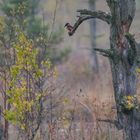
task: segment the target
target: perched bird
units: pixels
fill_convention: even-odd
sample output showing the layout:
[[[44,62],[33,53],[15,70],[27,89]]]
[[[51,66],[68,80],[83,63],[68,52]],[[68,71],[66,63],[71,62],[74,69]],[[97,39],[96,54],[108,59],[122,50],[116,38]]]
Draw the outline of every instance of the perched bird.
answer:
[[[68,31],[69,35],[73,30],[73,27],[69,24],[71,23],[66,23],[64,27],[66,27],[69,32]]]

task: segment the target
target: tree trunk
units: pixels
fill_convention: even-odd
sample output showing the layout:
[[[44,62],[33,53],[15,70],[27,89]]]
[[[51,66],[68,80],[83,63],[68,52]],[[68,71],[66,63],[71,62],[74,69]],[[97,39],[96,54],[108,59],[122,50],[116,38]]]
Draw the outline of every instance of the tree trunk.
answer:
[[[2,114],[1,105],[0,108],[0,140],[1,140],[5,139],[3,138],[4,134],[3,133],[3,129],[2,118]]]
[[[108,0],[108,4],[110,8],[112,15],[112,22],[110,28],[110,43],[111,49],[113,52],[113,57],[110,62],[111,62],[112,75],[113,79],[114,90],[117,109],[118,121],[119,125],[125,132],[125,139],[128,140],[140,140],[140,121],[137,115],[139,114],[135,109],[127,113],[120,109],[120,105],[123,97],[131,95],[129,96],[133,97],[136,93],[136,84],[137,80],[136,71],[137,63],[136,65],[137,57],[136,44],[134,40],[130,37],[129,30],[131,24],[133,20],[135,12],[135,0]]]
[[[110,25],[110,49],[105,49],[107,50],[96,48],[95,47],[95,51],[99,51],[102,55],[107,57],[109,58],[112,72],[115,99],[116,103],[117,111],[117,121],[113,121],[113,122],[119,129],[123,129],[125,133],[125,140],[140,140],[140,106],[135,96],[136,94],[136,85],[137,81],[136,68],[140,66],[138,64],[138,60],[140,53],[140,44],[137,44],[133,36],[129,32],[130,27],[132,22],[134,18],[136,6],[135,0],[106,0],[109,7],[111,13],[109,13],[101,11],[92,11],[84,9],[85,10],[78,10],[79,13],[80,11],[80,15],[76,23],[74,24],[73,29],[69,34],[70,36],[74,34],[76,30],[83,21],[93,18],[97,18],[103,21],[104,21]]]
[[[94,20],[90,20],[90,31],[91,41],[92,49],[91,53],[92,57],[92,64],[93,72],[94,70],[97,74],[99,71],[99,67],[97,55],[95,50],[93,49],[96,48],[96,19],[92,19]],[[89,6],[90,10],[95,11],[96,9],[96,4],[95,0],[89,0]]]
[[[4,83],[5,81],[4,86],[4,91],[5,89],[4,96],[4,110],[8,110],[9,108],[9,104],[7,102],[7,71],[5,71],[4,74],[4,81],[5,79]],[[8,134],[9,124],[8,119],[7,121],[4,117],[4,140],[8,140]]]

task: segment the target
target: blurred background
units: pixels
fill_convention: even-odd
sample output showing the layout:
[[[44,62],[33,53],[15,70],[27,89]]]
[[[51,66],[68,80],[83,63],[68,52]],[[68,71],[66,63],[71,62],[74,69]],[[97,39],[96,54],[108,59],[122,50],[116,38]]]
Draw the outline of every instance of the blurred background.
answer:
[[[70,37],[67,31],[63,26],[68,22],[72,25],[76,22],[78,13],[76,11],[79,9],[102,10],[108,12],[109,10],[105,0],[100,0],[32,0],[31,4],[35,4],[34,6],[33,15],[37,17],[37,21],[33,19],[31,20],[27,31],[29,36],[34,40],[43,37],[46,41],[43,45],[39,42],[36,46],[44,46],[49,48],[46,50],[40,49],[40,61],[42,60],[41,55],[45,60],[50,59],[57,70],[57,76],[53,81],[53,85],[55,89],[45,101],[45,109],[41,124],[36,132],[34,139],[39,140],[119,140],[123,139],[123,132],[117,130],[114,125],[110,122],[98,121],[101,120],[110,119],[112,120],[116,118],[116,114],[111,73],[109,62],[107,58],[102,56],[94,51],[94,48],[109,48],[109,26],[100,20],[96,19],[87,21],[81,24],[74,35]],[[140,23],[139,19],[140,15],[140,1],[137,0],[136,8],[137,7],[135,19],[131,27],[131,33],[135,35],[136,40],[140,42]],[[23,139],[28,140],[24,135],[25,132],[23,132],[17,127],[10,122],[9,125],[9,140]],[[3,7],[4,0],[1,0],[1,9],[0,13],[1,17],[10,17]],[[50,84],[47,77],[42,85],[44,90]],[[47,27],[47,35],[39,31],[46,30]],[[29,19],[26,13],[25,18]],[[1,124],[4,120],[1,117]],[[4,57],[1,56],[1,62]],[[2,50],[0,54],[4,54]],[[6,0],[5,3],[9,1],[11,0]],[[24,20],[22,18],[21,24]],[[1,107],[2,105],[2,98],[1,100]]]

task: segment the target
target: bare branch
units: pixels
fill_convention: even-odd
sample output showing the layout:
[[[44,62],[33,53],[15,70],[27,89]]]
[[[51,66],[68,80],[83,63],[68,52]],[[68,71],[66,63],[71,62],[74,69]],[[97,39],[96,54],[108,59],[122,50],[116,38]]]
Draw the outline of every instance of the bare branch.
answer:
[[[114,124],[115,121],[116,123],[116,120],[104,119],[97,119],[97,121],[109,123]]]
[[[85,10],[78,10],[77,12],[81,13],[80,14],[80,16],[78,16],[78,20],[76,22],[73,27],[73,29],[70,33],[69,31],[69,36],[72,36],[75,32],[76,30],[82,22],[89,19],[96,18],[100,19],[108,23],[109,25],[111,22],[111,16],[108,14],[104,12],[100,11],[92,11],[84,9]]]
[[[113,56],[113,52],[109,49],[106,49],[94,48],[94,50],[100,52],[100,54],[106,57],[112,57]]]
[[[72,36],[75,32],[76,30],[83,21],[93,18],[92,16],[79,16],[79,18],[75,24],[74,23],[73,29],[70,33],[69,31],[69,36]]]
[[[98,10],[100,11],[93,11],[85,9],[81,10],[78,10],[76,11],[80,13],[80,15],[84,15],[93,16],[93,18],[97,18],[108,23],[109,25],[111,22],[111,15],[109,13],[105,12]]]

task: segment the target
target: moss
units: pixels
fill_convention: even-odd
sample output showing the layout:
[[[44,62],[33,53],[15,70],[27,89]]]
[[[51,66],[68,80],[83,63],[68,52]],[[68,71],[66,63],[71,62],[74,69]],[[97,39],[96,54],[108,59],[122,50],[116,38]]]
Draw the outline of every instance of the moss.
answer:
[[[130,95],[126,96],[122,96],[121,101],[120,99],[120,104],[122,112],[126,114],[127,114],[134,110],[135,109],[137,109],[138,105],[137,99],[135,95],[134,96]]]

